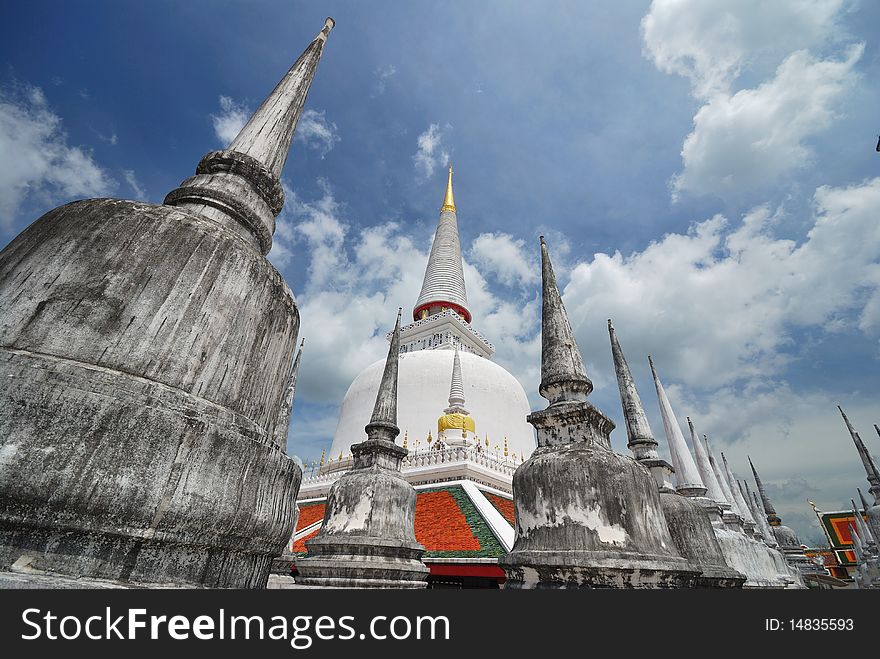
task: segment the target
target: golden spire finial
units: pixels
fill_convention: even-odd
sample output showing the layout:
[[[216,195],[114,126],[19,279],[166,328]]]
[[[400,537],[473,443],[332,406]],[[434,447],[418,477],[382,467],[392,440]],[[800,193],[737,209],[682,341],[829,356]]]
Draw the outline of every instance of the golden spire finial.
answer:
[[[323,448],[320,460],[320,466],[323,466],[325,463],[325,451]]]
[[[456,212],[453,194],[452,180],[453,170],[450,163],[448,170],[448,178],[446,191],[443,204],[441,207],[441,212],[447,211],[452,212]]]

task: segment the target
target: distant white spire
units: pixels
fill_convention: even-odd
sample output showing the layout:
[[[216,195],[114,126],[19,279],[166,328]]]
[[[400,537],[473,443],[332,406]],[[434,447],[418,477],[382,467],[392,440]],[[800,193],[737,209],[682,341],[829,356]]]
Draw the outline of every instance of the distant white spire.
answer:
[[[691,440],[698,469],[703,483],[706,487],[708,497],[717,502],[724,502],[724,494],[711,466],[708,454],[705,448],[696,433],[690,417],[687,417]]]
[[[667,396],[655,369],[652,358],[648,357],[653,376],[659,402],[662,419],[676,475],[676,489],[679,493],[689,496],[704,496],[707,489],[700,477],[697,467],[691,455]]]
[[[738,510],[731,491],[728,484],[721,465],[711,449],[707,436],[703,434],[703,438],[713,471],[724,495],[724,504],[734,512]]]
[[[466,415],[470,413],[465,408],[465,398],[459,352],[456,345],[454,354],[452,376],[448,401],[449,407],[443,411],[447,414],[457,413]]]
[[[608,329],[623,412],[626,425],[628,440],[628,446],[637,460],[647,459],[652,460],[658,459],[657,448],[658,444],[652,433],[631,373],[615,332],[611,319],[608,319]]]
[[[858,534],[852,524],[848,524],[851,534],[853,549],[856,559],[857,564],[863,563],[864,557],[864,548]]]
[[[875,545],[877,544],[873,535],[868,526],[865,522],[863,517],[855,503],[855,501],[851,499],[851,501],[857,529],[861,537],[863,546]]]
[[[735,478],[730,468],[725,455],[722,451],[721,454],[722,462],[724,471],[724,475],[727,479],[735,504],[741,515],[746,522],[756,523],[746,502],[740,491]]]

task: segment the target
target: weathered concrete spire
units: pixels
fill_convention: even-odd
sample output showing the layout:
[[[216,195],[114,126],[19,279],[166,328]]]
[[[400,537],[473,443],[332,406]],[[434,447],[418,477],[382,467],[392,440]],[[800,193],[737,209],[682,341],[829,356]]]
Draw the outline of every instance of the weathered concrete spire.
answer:
[[[397,397],[401,310],[399,309],[371,421],[366,426],[367,440],[352,445],[353,467],[333,483],[327,498],[323,525],[316,536],[306,542],[307,555],[297,561],[297,582],[305,585],[364,588],[425,588],[428,570],[420,560],[425,548],[415,539],[414,523],[416,500],[416,491],[402,476],[399,466],[409,451],[393,442],[400,430],[397,425]]]
[[[866,547],[876,543],[872,533],[855,503],[854,499],[851,499],[852,508],[854,515],[856,527],[862,540],[862,544]]]
[[[659,379],[651,357],[649,355],[648,359],[652,373],[658,398],[663,424],[676,474],[676,490],[683,494],[691,496],[703,496],[706,492],[706,487],[700,477],[697,467],[689,450],[662,384]]]
[[[586,370],[562,301],[545,241],[541,235],[542,281],[542,378],[539,388],[540,395],[548,400],[551,405],[574,402],[583,402],[593,390],[592,381],[587,377]]]
[[[711,466],[723,494],[725,507],[735,512],[737,507],[728,483],[722,468],[710,447],[708,438],[704,433],[703,438],[709,458]]]
[[[848,524],[851,534],[851,536],[853,549],[856,559],[857,564],[863,562],[864,558],[864,549],[860,538],[852,524]]]
[[[612,451],[609,436],[615,424],[586,399],[592,389],[559,293],[545,241],[541,236],[542,270],[542,376],[539,390],[549,405],[526,418],[536,429],[538,449],[514,472],[513,483],[516,534],[513,548],[498,562],[506,574],[505,588],[569,588],[598,587],[643,588],[691,586],[703,573],[680,555],[663,513],[658,486],[648,470],[631,458]]]
[[[472,318],[467,299],[456,210],[452,196],[452,171],[450,166],[448,177],[447,189],[427,265],[421,291],[413,310],[413,318],[417,321],[421,318],[438,313],[445,308],[453,310],[469,323]]]
[[[724,494],[711,466],[708,454],[706,450],[695,431],[691,418],[687,417],[688,424],[693,448],[697,466],[703,483],[707,489],[707,496],[716,502],[724,502]]]
[[[658,458],[657,449],[658,443],[654,437],[645,413],[633,378],[615,332],[611,319],[608,319],[608,328],[623,413],[626,425],[628,440],[628,446],[637,460]]]
[[[448,400],[449,407],[443,411],[448,414],[456,413],[463,414],[469,414],[465,408],[465,398],[459,352],[456,345],[454,355],[450,392]]]
[[[295,393],[299,368],[303,350],[304,342],[303,338],[297,352],[288,376],[287,385],[279,412],[279,418],[273,435],[275,444],[283,449],[286,447],[287,438]]]
[[[330,31],[335,25],[335,21],[328,17],[322,29],[248,121],[230,145],[229,149],[246,154],[265,165],[276,178],[280,178],[282,170],[287,158],[293,136],[325,44]]]
[[[772,528],[767,520],[766,515],[762,514],[762,505],[756,493],[751,491],[746,482],[746,489],[751,498],[749,502],[753,504],[753,514],[757,516],[761,526],[765,531],[764,535],[768,540],[772,541],[772,546],[778,545],[778,540],[776,540],[775,535]]]
[[[252,116],[227,149],[208,153],[198,164],[195,176],[188,179],[166,196],[165,204],[183,207],[232,230],[248,240],[253,241],[264,255],[270,250],[275,227],[275,218],[285,203],[280,177],[290,149],[292,139],[328,35],[335,24],[332,18],[327,18],[323,28]]]
[[[867,479],[871,486],[869,490],[875,499],[875,505],[880,504],[880,471],[859,435],[840,406],[837,406],[846,424],[861,459],[867,475]]]
[[[748,459],[761,499],[763,505],[763,509],[768,521],[771,526],[776,526],[781,524],[782,520],[777,515],[775,509],[770,500],[767,494],[763,484],[749,456]]]
[[[724,474],[727,479],[734,502],[744,520],[748,523],[756,524],[749,508],[737,484],[736,479],[731,470],[725,454],[721,452]]]
[[[369,439],[383,439],[393,443],[399,432],[397,424],[397,400],[399,357],[401,309],[399,307],[396,323],[393,331],[386,362],[370,422],[365,428]]]
[[[866,499],[860,488],[857,488],[857,490],[861,504],[863,509],[866,510],[869,508],[869,504],[868,504]]]

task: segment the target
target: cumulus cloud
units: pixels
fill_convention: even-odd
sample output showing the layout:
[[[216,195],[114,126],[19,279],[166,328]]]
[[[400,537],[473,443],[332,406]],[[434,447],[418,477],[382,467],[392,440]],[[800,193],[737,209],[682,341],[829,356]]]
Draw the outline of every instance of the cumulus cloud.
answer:
[[[212,114],[211,118],[216,137],[224,147],[229,145],[243,128],[251,114],[250,110],[244,103],[239,103],[227,96],[219,96],[220,114]]]
[[[707,4],[692,0],[654,0],[641,25],[645,55],[663,72],[684,76],[691,82],[692,94],[702,104],[694,118],[694,130],[686,137],[682,150],[683,170],[671,180],[673,201],[684,193],[716,195],[724,199],[742,199],[761,191],[767,191],[810,163],[812,154],[806,140],[830,128],[856,79],[855,66],[864,51],[864,44],[840,46],[848,36],[838,23],[849,0],[782,0],[770,3],[753,0],[724,0]],[[835,56],[820,58],[812,53],[817,50],[836,52]],[[736,84],[744,78],[754,85],[736,90]]]
[[[760,70],[767,66],[774,68],[782,58],[796,50],[820,46],[842,36],[837,22],[842,9],[849,4],[846,0],[777,0],[768,3],[761,0],[724,0],[708,3],[697,0],[654,0],[641,24],[645,53],[661,71],[686,77],[691,81],[694,95],[703,100],[720,93],[728,95],[732,83],[746,66]]]
[[[770,187],[786,174],[811,164],[811,152],[804,140],[827,129],[835,118],[838,105],[855,80],[854,66],[863,53],[864,43],[849,49],[843,60],[817,60],[805,51],[796,51],[780,65],[774,78],[753,89],[742,90],[733,95],[718,94],[701,107],[694,118],[694,130],[685,140],[682,151],[684,170],[673,178],[673,189],[675,196],[684,191],[700,194],[737,195],[739,191]]]
[[[95,160],[91,152],[81,147],[69,145],[60,117],[52,111],[42,90],[31,86],[12,86],[0,91],[0,152],[7,155],[0,163],[0,228],[10,231],[22,203],[30,196],[41,197],[47,201],[52,202],[78,197],[92,197],[106,194],[115,188],[115,182]]]
[[[431,177],[438,166],[444,166],[449,162],[450,154],[443,144],[444,130],[436,123],[432,123],[425,132],[421,133],[417,139],[417,151],[413,158],[415,169],[418,177],[422,180],[426,180]]]
[[[318,111],[311,109],[306,109],[301,114],[294,139],[319,153],[322,160],[341,139],[338,133],[338,129],[335,123],[327,121],[324,110]]]
[[[480,234],[474,241],[470,253],[483,272],[491,273],[502,283],[508,286],[536,283],[539,278],[539,270],[534,254],[534,250],[527,250],[524,241],[502,232]]]
[[[773,226],[782,210],[758,206],[733,225],[719,215],[694,225],[688,234],[668,234],[634,255],[596,254],[592,261],[575,265],[564,297],[573,323],[585,345],[605,345],[603,319],[612,317],[627,342],[636,342],[642,354],[652,353],[670,377],[694,386],[718,387],[743,379],[773,376],[798,356],[791,333],[798,328],[821,327],[827,330],[852,326],[851,315],[861,313],[861,323],[868,331],[877,332],[871,309],[879,303],[876,272],[880,247],[880,226],[876,221],[876,209],[880,207],[880,178],[847,187],[823,187],[816,190],[814,224],[802,243],[774,236]]]

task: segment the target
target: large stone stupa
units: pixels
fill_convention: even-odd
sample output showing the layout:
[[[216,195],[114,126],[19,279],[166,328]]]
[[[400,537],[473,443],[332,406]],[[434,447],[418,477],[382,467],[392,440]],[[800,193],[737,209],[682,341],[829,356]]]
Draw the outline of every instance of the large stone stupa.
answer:
[[[537,430],[538,450],[515,472],[513,484],[516,519],[516,538],[513,548],[500,562],[507,576],[505,588],[668,588],[694,585],[701,573],[679,554],[664,518],[658,488],[649,471],[633,459],[613,452],[608,438],[615,424],[586,400],[592,388],[562,302],[546,246],[542,236],[542,378],[539,393],[548,400],[548,407],[527,417]]]
[[[124,584],[166,584],[211,587],[263,587],[271,564],[291,534],[301,470],[285,453],[286,433],[274,431],[287,422],[291,362],[300,322],[295,299],[279,273],[266,259],[284,197],[280,177],[303,105],[333,22],[329,20],[226,150],[207,153],[194,175],[168,194],[163,205],[116,199],[96,199],[74,202],[50,211],[27,228],[0,253],[0,539],[0,568],[43,578],[85,577]]]

